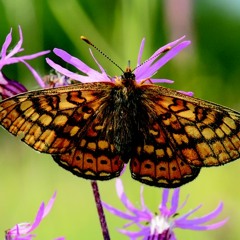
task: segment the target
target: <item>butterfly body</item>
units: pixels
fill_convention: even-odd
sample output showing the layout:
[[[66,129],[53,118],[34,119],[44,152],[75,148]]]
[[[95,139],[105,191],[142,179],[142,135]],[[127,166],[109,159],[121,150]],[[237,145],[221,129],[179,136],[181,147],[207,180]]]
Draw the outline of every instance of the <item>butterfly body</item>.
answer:
[[[119,176],[124,164],[130,162],[130,169],[133,178],[146,184],[161,187],[177,187],[196,178],[202,166],[218,166],[239,158],[240,154],[240,113],[225,107],[185,95],[173,90],[152,84],[148,84],[144,81],[138,83],[130,69],[127,69],[123,76],[117,79],[115,83],[101,82],[72,85],[58,88],[35,91],[21,94],[0,103],[0,119],[1,125],[14,135],[20,136],[22,140],[37,151],[50,154],[57,163],[74,174],[87,179],[106,180]]]

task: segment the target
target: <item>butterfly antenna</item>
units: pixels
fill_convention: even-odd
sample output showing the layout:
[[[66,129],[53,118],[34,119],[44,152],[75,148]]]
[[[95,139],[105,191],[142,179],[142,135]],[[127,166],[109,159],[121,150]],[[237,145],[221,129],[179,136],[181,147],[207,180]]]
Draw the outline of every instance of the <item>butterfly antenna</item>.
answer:
[[[162,50],[162,51],[155,55],[154,55],[139,65],[134,69],[131,71],[134,71],[138,68],[151,60],[152,60],[156,58],[160,55],[167,52],[172,49],[170,46],[167,46],[167,47]]]
[[[124,73],[123,69],[117,64],[108,56],[97,47],[85,37],[83,36],[80,37],[80,38],[95,49],[105,57],[117,67]]]

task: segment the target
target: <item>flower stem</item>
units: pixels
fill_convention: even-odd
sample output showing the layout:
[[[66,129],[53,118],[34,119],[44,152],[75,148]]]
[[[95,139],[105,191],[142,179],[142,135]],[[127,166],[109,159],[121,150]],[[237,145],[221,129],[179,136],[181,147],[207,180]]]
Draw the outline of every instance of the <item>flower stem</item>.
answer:
[[[102,204],[98,187],[97,183],[98,182],[94,180],[90,182],[92,183],[91,184],[94,196],[97,209],[101,226],[102,230],[103,238],[105,240],[110,240],[110,238],[109,233],[105,216],[103,209],[103,208]]]

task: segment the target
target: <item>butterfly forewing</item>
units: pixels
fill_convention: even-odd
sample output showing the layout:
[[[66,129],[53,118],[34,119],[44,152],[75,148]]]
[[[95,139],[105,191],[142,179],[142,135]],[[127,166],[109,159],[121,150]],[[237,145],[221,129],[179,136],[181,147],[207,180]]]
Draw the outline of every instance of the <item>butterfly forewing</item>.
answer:
[[[152,107],[153,106],[158,116],[157,122],[161,126],[163,131],[167,137],[167,140],[173,149],[179,152],[178,154],[183,160],[191,165],[198,167],[207,166],[216,166],[221,165],[239,158],[240,156],[240,114],[237,112],[225,107],[195,98],[187,96],[172,90],[166,88],[158,87],[151,85],[146,91],[150,93],[148,99],[153,101]]]
[[[0,105],[0,122],[6,129],[14,135],[18,136],[26,143],[38,151],[52,154],[55,153],[63,153],[74,147],[78,141],[79,136],[81,132],[87,125],[93,115],[98,111],[99,107],[108,95],[108,90],[111,86],[108,84],[103,84],[99,87],[98,84],[79,84],[75,86],[70,86],[54,89],[36,91],[25,93],[4,101]]]

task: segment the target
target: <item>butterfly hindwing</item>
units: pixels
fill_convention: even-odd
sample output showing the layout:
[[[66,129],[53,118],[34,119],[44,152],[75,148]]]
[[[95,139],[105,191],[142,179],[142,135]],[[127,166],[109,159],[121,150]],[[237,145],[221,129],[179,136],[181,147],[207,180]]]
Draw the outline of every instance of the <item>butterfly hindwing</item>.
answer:
[[[149,133],[146,138],[143,146],[138,146],[133,157],[130,162],[130,168],[133,178],[141,182],[151,185],[159,187],[163,187],[172,188],[180,186],[192,180],[198,176],[200,169],[190,165],[185,160],[178,149],[174,149],[171,143],[168,138],[167,134],[163,131],[162,126],[155,122],[149,129]]]
[[[112,143],[112,139],[106,137],[106,127],[102,128],[102,122],[100,123],[97,117],[89,124],[86,131],[81,136],[78,140],[78,142],[75,147],[71,149],[68,153],[53,155],[53,159],[61,166],[66,169],[70,171],[74,174],[88,179],[99,180],[107,180],[119,176],[124,164],[120,157],[116,152],[114,145]]]

